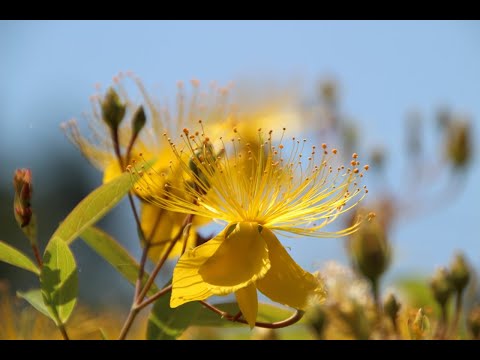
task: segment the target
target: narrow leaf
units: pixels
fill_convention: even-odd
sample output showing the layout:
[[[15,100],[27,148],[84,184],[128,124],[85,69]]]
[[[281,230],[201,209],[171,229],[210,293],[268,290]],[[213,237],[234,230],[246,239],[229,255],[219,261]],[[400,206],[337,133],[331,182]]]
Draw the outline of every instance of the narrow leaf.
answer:
[[[98,188],[85,197],[72,211],[60,225],[52,236],[52,238],[60,238],[68,244],[75,240],[85,229],[99,220],[123,198],[133,186],[134,182],[130,173],[126,172]]]
[[[24,254],[18,250],[11,246],[5,243],[0,241],[0,260],[14,266],[16,266],[32,272],[38,275],[40,274],[39,268]]]
[[[125,249],[113,238],[102,230],[94,227],[90,227],[83,231],[83,232],[80,236],[85,242],[92,249],[109,263],[124,277],[131,283],[135,284],[139,271],[139,265]],[[153,284],[148,294],[151,295],[160,290]],[[145,274],[144,281],[148,278],[148,274]]]
[[[53,237],[50,241],[45,251],[43,259],[43,267],[41,271],[40,277],[42,293],[45,304],[53,318],[57,319],[57,323],[66,323],[73,310],[77,300],[78,286],[78,276],[77,269],[74,257],[67,244],[60,237]]]
[[[17,291],[17,296],[25,300],[37,310],[46,316],[50,318],[55,322],[57,321],[52,317],[47,308],[44,302],[41,290],[39,289],[34,289],[24,292]]]

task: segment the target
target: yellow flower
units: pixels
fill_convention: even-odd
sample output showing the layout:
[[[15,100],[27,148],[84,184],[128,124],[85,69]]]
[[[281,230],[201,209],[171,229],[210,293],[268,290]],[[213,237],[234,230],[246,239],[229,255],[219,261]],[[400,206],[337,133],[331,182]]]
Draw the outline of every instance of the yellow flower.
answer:
[[[223,231],[202,245],[188,251],[179,260],[173,272],[173,286],[170,304],[174,308],[190,301],[203,300],[215,295],[225,295],[234,293],[243,315],[250,326],[254,326],[258,310],[257,289],[274,301],[299,309],[304,309],[313,295],[324,299],[325,293],[319,278],[305,271],[293,260],[277,238],[276,233],[292,234],[319,237],[336,237],[346,235],[356,230],[358,222],[348,228],[332,232],[322,231],[325,226],[331,223],[342,213],[354,207],[367,191],[363,191],[358,187],[357,178],[363,176],[357,154],[352,155],[351,167],[333,167],[337,150],[327,151],[327,146],[323,143],[319,156],[315,147],[305,155],[306,142],[294,138],[290,141],[285,141],[285,128],[278,144],[274,144],[271,130],[267,135],[259,128],[258,139],[254,144],[246,143],[235,128],[231,139],[221,138],[215,142],[205,134],[202,125],[202,131],[193,133],[185,128],[181,136],[183,140],[182,145],[176,145],[169,139],[176,158],[189,176],[185,178],[183,188],[191,196],[175,197],[176,186],[167,184],[170,196],[162,197],[155,196],[158,187],[164,182],[155,180],[169,175],[164,172],[149,171],[140,179],[139,187],[153,194],[148,200],[167,210],[208,217],[227,224]]]
[[[127,90],[129,84],[123,76],[114,79],[115,85],[103,96],[93,96],[92,101],[92,112],[89,118],[90,137],[82,136],[76,121],[72,120],[62,125],[68,137],[94,166],[103,172],[103,182],[105,183],[120,175],[130,162],[140,160],[139,154],[147,161],[154,158],[159,159],[153,166],[156,171],[160,171],[171,166],[169,157],[170,149],[169,145],[162,135],[166,131],[177,132],[185,126],[191,125],[199,119],[204,119],[213,127],[217,124],[225,124],[229,118],[229,112],[226,89],[219,89],[213,83],[207,93],[201,92],[198,80],[191,80],[192,93],[187,97],[183,83],[178,84],[175,110],[171,111],[169,107],[155,101],[148,93],[140,80],[131,74],[126,78],[132,80],[142,99],[141,105],[133,101]],[[180,229],[185,216],[173,214],[142,201],[141,206],[141,222],[143,230],[152,245],[148,254],[153,260],[158,259],[166,248],[165,244],[172,239]],[[123,162],[122,167],[115,151],[115,142],[112,136],[111,124],[105,118],[105,113],[116,105],[123,111],[113,112],[116,117],[120,113],[121,120],[116,119],[115,124],[118,128],[118,146]],[[143,110],[146,116],[146,122],[139,131],[135,131],[134,120],[139,109]],[[179,256],[184,244],[178,243],[171,252],[170,257]],[[193,246],[197,238],[193,230],[188,241],[188,246]],[[209,219],[197,217],[194,226],[206,223]],[[110,97],[114,97],[115,103],[107,109],[105,105]],[[148,195],[137,189],[136,193],[141,199]],[[162,196],[164,190],[159,190],[156,196]],[[172,178],[167,181],[176,181]]]

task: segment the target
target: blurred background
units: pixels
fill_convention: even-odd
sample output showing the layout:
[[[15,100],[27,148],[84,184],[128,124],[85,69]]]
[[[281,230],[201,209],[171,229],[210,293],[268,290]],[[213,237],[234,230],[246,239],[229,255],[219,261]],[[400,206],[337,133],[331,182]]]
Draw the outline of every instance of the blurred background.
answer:
[[[300,99],[311,125],[303,125],[305,135],[316,126],[317,105],[328,108],[343,119],[344,133],[355,150],[378,165],[368,178],[370,200],[393,198],[407,201],[401,217],[389,233],[394,253],[385,284],[407,276],[428,276],[439,266],[448,263],[455,251],[461,250],[475,268],[480,266],[480,249],[477,225],[480,218],[475,201],[480,201],[478,147],[469,147],[469,161],[460,165],[445,156],[447,141],[439,129],[444,118],[469,122],[468,134],[474,146],[479,135],[480,101],[480,22],[260,21],[1,21],[0,30],[0,239],[28,251],[28,243],[15,223],[12,209],[13,195],[12,176],[16,167],[32,168],[34,187],[33,206],[38,216],[40,245],[44,245],[59,223],[80,200],[100,184],[102,175],[87,162],[60,130],[59,124],[90,110],[89,98],[95,91],[95,84],[109,85],[119,71],[134,71],[149,89],[158,89],[161,95],[175,97],[177,81],[196,78],[207,85],[212,79],[221,84],[246,81],[262,89],[273,80],[283,86],[294,83],[300,94]],[[117,299],[121,306],[129,306],[132,288],[92,251],[78,241],[73,246],[80,269],[80,301],[102,305]],[[285,239],[295,259],[307,270],[318,270],[328,259],[348,264],[344,241],[335,239]],[[100,225],[139,257],[135,228],[127,204],[123,201]],[[32,287],[36,282],[32,276],[1,264],[0,278],[14,279],[12,291]],[[321,130],[314,141],[323,143]]]

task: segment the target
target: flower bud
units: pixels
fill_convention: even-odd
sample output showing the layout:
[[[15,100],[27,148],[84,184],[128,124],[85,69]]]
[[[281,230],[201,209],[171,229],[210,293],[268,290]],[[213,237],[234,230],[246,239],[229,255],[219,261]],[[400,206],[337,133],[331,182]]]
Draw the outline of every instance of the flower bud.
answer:
[[[32,186],[32,177],[30,169],[17,169],[14,174],[13,181],[15,194],[14,195],[14,215],[17,223],[29,240],[32,245],[36,245],[36,224],[35,217],[31,205],[31,201],[33,189]]]
[[[14,212],[15,218],[19,226],[23,228],[29,225],[32,218],[32,211],[30,202],[32,195],[32,178],[30,169],[17,169],[14,174],[13,182],[15,191],[14,200]]]
[[[146,123],[146,117],[143,106],[140,106],[135,112],[133,116],[132,124],[133,136],[137,137],[141,130],[142,130]]]
[[[393,293],[390,293],[387,297],[384,302],[384,310],[385,314],[389,317],[393,324],[394,324],[395,326],[398,313],[401,307],[401,305],[397,300]]]
[[[450,275],[446,268],[439,268],[430,282],[430,286],[433,293],[435,299],[442,308],[446,306],[446,304],[452,295],[454,290]]]
[[[125,115],[126,109],[126,105],[121,102],[120,98],[116,92],[113,88],[109,88],[101,104],[102,116],[103,121],[109,126],[112,131],[117,131],[118,128]]]
[[[452,164],[457,168],[461,168],[467,165],[471,157],[472,150],[471,137],[471,128],[469,123],[465,121],[460,121],[456,120],[458,121],[451,122],[448,128],[446,136],[447,157]]]
[[[467,319],[467,324],[468,328],[472,335],[474,339],[480,339],[480,305],[477,305],[470,313]]]
[[[357,232],[352,235],[350,241],[350,254],[354,264],[361,274],[374,283],[378,280],[381,275],[386,271],[390,263],[391,251],[390,246],[387,239],[387,235],[385,230],[376,219],[369,221],[364,221]]]
[[[470,277],[470,271],[467,263],[464,256],[461,254],[456,254],[450,266],[450,276],[451,282],[457,293],[462,293],[468,284]]]

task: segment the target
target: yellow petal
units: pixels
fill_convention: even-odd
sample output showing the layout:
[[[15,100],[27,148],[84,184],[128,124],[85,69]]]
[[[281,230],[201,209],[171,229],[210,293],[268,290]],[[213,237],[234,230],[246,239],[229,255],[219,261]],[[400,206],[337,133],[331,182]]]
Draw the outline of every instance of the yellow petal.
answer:
[[[248,286],[238,290],[235,293],[238,304],[241,311],[244,317],[252,329],[255,325],[255,322],[257,317],[258,307],[257,288],[256,290],[255,284],[250,284]]]
[[[221,295],[232,293],[250,284],[263,277],[268,272],[270,265],[267,246],[260,234],[257,223],[245,222],[241,222],[226,228],[229,234],[212,257],[209,258],[200,268],[199,273],[206,282],[211,285],[211,291],[216,294]],[[231,231],[232,226],[236,227]]]
[[[213,295],[208,286],[198,272],[199,268],[216,252],[223,241],[225,237],[225,232],[222,232],[214,238],[202,245],[190,250],[181,256],[174,270],[172,283],[173,287],[170,302],[172,308],[177,307],[189,301],[203,300]]]
[[[118,176],[122,174],[123,170],[120,167],[120,165],[117,159],[115,158],[105,167],[103,177],[103,182],[104,184],[112,180]]]
[[[151,246],[148,254],[150,259],[155,262],[163,255],[169,246],[171,241],[180,231],[186,216],[185,214],[176,213],[161,209],[156,206],[141,202],[141,221],[142,229]],[[177,241],[169,255],[170,259],[181,255],[184,245],[184,241]],[[196,242],[196,232],[193,227],[190,231],[187,241],[186,249],[188,250],[194,247]]]
[[[263,228],[261,234],[267,244],[271,263],[271,268],[264,278],[257,281],[257,288],[273,301],[298,309],[305,309],[311,296],[325,297],[325,291],[319,279],[310,273],[304,270],[293,260],[273,233],[268,228]]]

